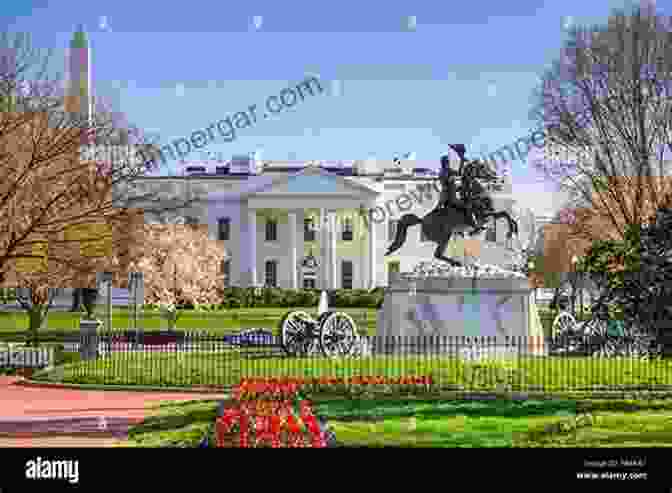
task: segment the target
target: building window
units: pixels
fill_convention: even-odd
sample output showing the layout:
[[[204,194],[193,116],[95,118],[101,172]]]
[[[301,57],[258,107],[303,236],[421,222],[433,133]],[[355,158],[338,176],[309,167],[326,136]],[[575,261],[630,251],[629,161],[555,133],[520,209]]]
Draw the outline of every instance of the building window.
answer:
[[[304,241],[310,242],[315,241],[315,227],[313,218],[305,218],[304,221]]]
[[[220,218],[218,221],[218,240],[230,240],[230,218],[226,217],[227,218]]]
[[[304,278],[303,283],[304,290],[305,289],[315,289],[316,285],[316,281],[315,278]]]
[[[391,240],[395,238],[398,222],[398,220],[390,220],[388,224],[388,240]]]
[[[496,242],[496,221],[493,217],[489,222],[487,226],[486,235],[486,241]]]
[[[273,219],[267,219],[266,224],[265,233],[266,241],[277,241],[277,221]]]
[[[353,228],[352,219],[348,217],[347,217],[343,219],[342,241],[352,241],[353,239]]]
[[[230,260],[222,260],[221,263],[221,271],[223,275],[223,281],[224,287],[230,287],[230,270],[231,264]]]
[[[277,261],[273,260],[265,261],[265,287],[277,287]]]
[[[353,289],[353,261],[342,261],[342,289]]]
[[[395,273],[399,273],[400,271],[400,262],[398,261],[393,261],[388,263],[388,273],[390,274]]]

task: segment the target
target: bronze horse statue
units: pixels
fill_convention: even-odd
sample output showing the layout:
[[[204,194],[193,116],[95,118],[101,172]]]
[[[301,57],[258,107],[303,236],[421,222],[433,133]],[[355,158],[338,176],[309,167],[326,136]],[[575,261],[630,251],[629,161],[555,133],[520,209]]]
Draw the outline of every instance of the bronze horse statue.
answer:
[[[484,230],[487,222],[490,218],[498,219],[502,218],[506,219],[509,227],[507,238],[511,239],[514,234],[518,235],[518,224],[506,211],[494,211],[491,198],[486,192],[484,188],[478,181],[493,182],[497,180],[497,175],[492,171],[481,161],[462,162],[458,174],[461,178],[462,184],[461,189],[463,201],[469,203],[474,213],[478,227],[474,228],[469,225],[464,211],[451,207],[444,207],[440,204],[426,216],[420,218],[414,214],[406,214],[401,217],[397,225],[395,238],[385,254],[387,256],[398,250],[404,245],[409,227],[421,224],[422,232],[426,238],[437,245],[434,254],[435,258],[449,263],[454,266],[462,266],[461,262],[444,256],[443,253],[454,233],[464,237],[465,232],[474,235]]]

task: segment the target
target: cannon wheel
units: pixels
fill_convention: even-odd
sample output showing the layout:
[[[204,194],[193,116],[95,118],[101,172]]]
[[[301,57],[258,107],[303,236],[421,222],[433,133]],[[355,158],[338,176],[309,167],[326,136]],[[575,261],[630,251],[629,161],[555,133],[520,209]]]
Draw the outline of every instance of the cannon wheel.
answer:
[[[649,358],[650,338],[640,331],[632,330],[621,323],[617,326],[610,326],[608,322],[598,319],[591,319],[586,326],[586,331],[587,335],[597,337],[605,341],[601,345],[594,353],[593,356],[602,357],[611,357],[618,356],[640,358]]]
[[[608,321],[594,315],[591,319],[583,323],[582,328],[583,335],[587,338],[589,352],[591,352],[593,357],[608,358],[616,356],[618,352],[618,348],[616,340],[608,334]]]
[[[353,319],[347,314],[343,312],[327,312],[321,316],[318,322],[320,323],[319,334],[319,342],[321,351],[324,356],[329,357],[348,356],[354,352],[358,339],[357,327]]]
[[[309,333],[310,329],[305,321],[309,320],[313,320],[309,314],[303,311],[290,311],[280,320],[281,338],[281,346],[287,355],[292,356],[304,355],[309,353],[311,342]]]
[[[552,324],[552,334],[555,336],[569,333],[574,332],[578,329],[578,325],[574,317],[568,312],[563,311],[558,314],[554,320]]]

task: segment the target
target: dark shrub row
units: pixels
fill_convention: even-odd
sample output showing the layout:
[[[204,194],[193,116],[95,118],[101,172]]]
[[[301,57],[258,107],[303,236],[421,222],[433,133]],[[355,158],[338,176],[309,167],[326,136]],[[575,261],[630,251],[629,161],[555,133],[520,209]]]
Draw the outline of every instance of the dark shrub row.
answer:
[[[262,288],[257,290],[247,288],[232,287],[223,289],[222,300],[219,304],[201,308],[216,310],[216,309],[258,307],[316,307],[320,301],[321,290],[315,289]],[[372,291],[361,289],[339,289],[328,292],[329,296],[329,307],[334,308],[378,308],[382,301],[384,293],[382,287]],[[180,305],[181,309],[193,309],[194,305]],[[146,305],[147,309],[158,308],[153,305]]]

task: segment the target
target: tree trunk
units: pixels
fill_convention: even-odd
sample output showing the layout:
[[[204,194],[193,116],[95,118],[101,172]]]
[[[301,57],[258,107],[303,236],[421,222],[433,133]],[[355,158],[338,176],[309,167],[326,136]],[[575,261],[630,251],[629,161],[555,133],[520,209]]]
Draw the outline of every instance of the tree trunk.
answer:
[[[79,311],[81,308],[81,298],[82,289],[80,288],[74,288],[73,291],[73,298],[71,310],[73,312]]]
[[[28,344],[35,347],[39,346],[39,331],[42,325],[44,317],[41,307],[34,306],[28,311],[29,319],[29,329],[28,327],[29,339]]]

